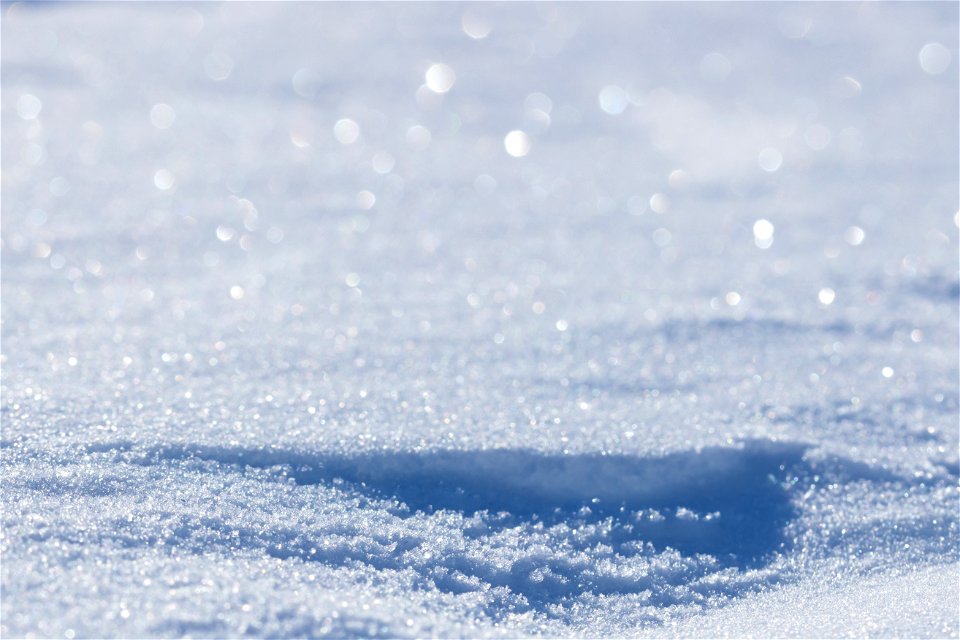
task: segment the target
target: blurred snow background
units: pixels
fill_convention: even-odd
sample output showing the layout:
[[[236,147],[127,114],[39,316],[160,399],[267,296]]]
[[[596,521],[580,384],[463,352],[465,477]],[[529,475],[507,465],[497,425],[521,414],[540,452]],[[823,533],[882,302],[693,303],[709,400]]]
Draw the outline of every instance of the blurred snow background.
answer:
[[[14,4],[2,6],[2,620],[4,636],[166,636],[889,635],[958,636],[958,6],[954,3],[786,4]]]

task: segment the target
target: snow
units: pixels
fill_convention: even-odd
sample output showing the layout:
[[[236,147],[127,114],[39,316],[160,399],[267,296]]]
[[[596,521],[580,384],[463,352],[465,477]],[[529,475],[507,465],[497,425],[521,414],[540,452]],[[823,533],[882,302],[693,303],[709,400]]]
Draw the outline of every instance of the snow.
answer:
[[[2,618],[3,637],[195,637],[858,636],[957,637],[960,632],[958,241],[958,6],[954,3],[796,4],[45,4],[2,5]]]

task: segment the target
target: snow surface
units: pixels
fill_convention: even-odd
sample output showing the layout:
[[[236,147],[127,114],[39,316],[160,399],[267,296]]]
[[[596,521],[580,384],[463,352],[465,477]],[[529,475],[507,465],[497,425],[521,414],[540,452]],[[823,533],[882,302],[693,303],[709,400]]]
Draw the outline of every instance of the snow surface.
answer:
[[[958,513],[958,5],[954,3],[782,4],[40,4],[2,6],[2,635],[6,637],[279,636],[957,636],[960,593]]]

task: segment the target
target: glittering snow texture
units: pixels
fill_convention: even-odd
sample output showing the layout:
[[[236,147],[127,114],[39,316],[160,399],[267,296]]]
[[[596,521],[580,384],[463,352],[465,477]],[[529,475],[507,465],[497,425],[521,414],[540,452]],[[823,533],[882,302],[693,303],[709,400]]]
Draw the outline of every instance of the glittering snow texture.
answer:
[[[958,636],[958,7],[957,3],[780,4],[64,4],[2,5],[2,635],[6,637],[279,636]]]

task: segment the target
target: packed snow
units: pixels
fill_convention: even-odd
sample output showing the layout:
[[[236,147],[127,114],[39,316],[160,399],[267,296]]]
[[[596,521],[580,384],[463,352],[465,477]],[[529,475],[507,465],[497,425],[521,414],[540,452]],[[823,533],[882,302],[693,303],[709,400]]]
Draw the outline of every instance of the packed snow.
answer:
[[[958,3],[665,4],[7,3],[2,6],[2,636],[7,637],[179,637],[876,636],[957,637],[960,630],[958,367],[958,10]]]

